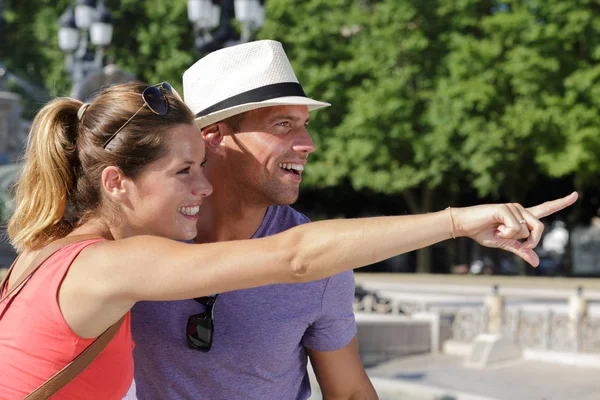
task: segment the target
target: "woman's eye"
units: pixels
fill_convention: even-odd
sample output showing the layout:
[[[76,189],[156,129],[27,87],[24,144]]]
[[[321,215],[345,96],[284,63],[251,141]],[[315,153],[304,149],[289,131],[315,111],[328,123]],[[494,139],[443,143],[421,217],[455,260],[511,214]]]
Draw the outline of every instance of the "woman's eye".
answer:
[[[207,161],[207,159],[205,159],[200,165],[201,169],[202,168],[206,165]]]
[[[190,167],[188,167],[184,168],[185,169],[179,171],[179,172],[176,173],[179,174],[188,174],[190,171]]]

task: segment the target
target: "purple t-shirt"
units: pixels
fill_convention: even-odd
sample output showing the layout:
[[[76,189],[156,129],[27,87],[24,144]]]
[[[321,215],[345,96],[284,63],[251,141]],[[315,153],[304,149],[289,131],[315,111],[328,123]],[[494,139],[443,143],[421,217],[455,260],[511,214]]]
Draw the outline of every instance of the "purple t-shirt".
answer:
[[[356,334],[352,303],[355,289],[353,272],[349,271],[327,279],[299,284],[284,284],[234,291],[220,294],[214,307],[215,332],[211,350],[207,354],[190,348],[186,345],[185,328],[189,316],[204,311],[204,307],[193,300],[162,302],[139,302],[132,310],[131,326],[134,340],[135,382],[125,398],[144,400],[166,399],[253,400],[307,399],[311,394],[307,366],[307,354],[304,347],[320,351],[333,351],[346,346]],[[262,224],[252,238],[268,236],[310,221],[307,217],[288,206],[269,207]]]

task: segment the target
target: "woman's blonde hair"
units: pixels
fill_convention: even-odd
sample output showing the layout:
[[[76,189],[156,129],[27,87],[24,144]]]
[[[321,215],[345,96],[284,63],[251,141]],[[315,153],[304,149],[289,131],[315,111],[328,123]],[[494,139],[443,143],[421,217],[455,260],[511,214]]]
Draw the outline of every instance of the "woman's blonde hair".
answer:
[[[102,91],[86,109],[80,121],[78,114],[83,104],[80,100],[68,98],[58,98],[45,105],[34,118],[27,143],[24,159],[24,166],[16,183],[15,208],[8,224],[8,234],[12,244],[18,251],[40,248],[53,240],[65,236],[78,225],[95,216],[110,219],[112,211],[110,205],[103,209],[101,182],[102,171],[108,166],[118,166],[127,177],[136,178],[144,167],[163,156],[167,151],[164,140],[168,129],[180,124],[194,124],[194,116],[184,104],[168,92],[164,92],[170,106],[166,115],[155,115],[146,105],[112,141],[107,150],[102,145],[144,104],[141,94],[148,85],[140,83],[130,83],[112,87]]]

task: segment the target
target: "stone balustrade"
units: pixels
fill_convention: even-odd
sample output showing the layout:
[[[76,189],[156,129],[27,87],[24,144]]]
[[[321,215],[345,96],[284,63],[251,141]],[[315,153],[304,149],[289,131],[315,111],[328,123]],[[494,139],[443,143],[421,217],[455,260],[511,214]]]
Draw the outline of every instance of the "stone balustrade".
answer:
[[[600,315],[587,313],[587,306],[584,301],[584,308],[573,312],[572,302],[581,303],[580,297],[573,296],[565,304],[564,310],[556,311],[551,308],[538,305],[531,307],[525,306],[495,309],[491,314],[489,304],[484,298],[479,306],[455,306],[451,304],[430,306],[425,303],[404,300],[399,301],[372,293],[363,293],[355,298],[354,309],[357,313],[389,314],[409,317],[417,312],[427,311],[439,313],[442,321],[449,321],[451,327],[450,339],[456,342],[471,343],[480,333],[500,333],[505,337],[510,338],[519,346],[526,349],[548,350],[564,352],[593,353],[600,353]]]

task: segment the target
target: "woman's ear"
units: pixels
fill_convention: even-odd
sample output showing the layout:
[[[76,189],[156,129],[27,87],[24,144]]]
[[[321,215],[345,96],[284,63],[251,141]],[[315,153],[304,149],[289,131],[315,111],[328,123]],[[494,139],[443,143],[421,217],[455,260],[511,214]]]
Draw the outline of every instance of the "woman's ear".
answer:
[[[227,131],[227,127],[222,123],[216,123],[207,126],[201,130],[202,137],[208,150],[219,155],[224,155],[225,151],[223,147],[225,136],[230,133]]]
[[[129,195],[128,186],[127,182],[129,181],[118,167],[114,166],[110,166],[103,169],[101,177],[103,190],[107,196],[113,199],[113,200],[122,201]]]

